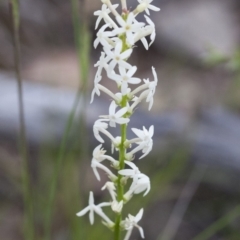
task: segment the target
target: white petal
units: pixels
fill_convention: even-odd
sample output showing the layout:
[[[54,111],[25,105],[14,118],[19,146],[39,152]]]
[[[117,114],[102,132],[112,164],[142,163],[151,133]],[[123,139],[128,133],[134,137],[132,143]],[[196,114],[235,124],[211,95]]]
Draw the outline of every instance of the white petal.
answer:
[[[150,15],[150,13],[147,7],[145,10],[148,15]]]
[[[142,38],[141,39],[141,40],[146,50],[148,50],[149,46],[148,48],[148,43],[145,37],[144,37]]]
[[[128,110],[128,108],[127,107],[123,107],[125,108],[121,108],[115,115],[117,119],[118,118],[124,115]]]
[[[152,139],[152,137],[154,133],[154,126],[152,124],[149,129],[149,135]]]
[[[136,128],[132,128],[132,130],[138,137],[142,139],[144,137],[143,132],[143,131]]]
[[[129,70],[127,74],[128,77],[132,77],[135,73],[137,71],[137,67],[135,66],[134,66],[130,69]]]
[[[138,168],[133,162],[128,161],[124,161],[124,163],[131,167],[131,168],[135,170],[135,169],[139,169]]]
[[[119,66],[124,68],[129,69],[133,67],[128,63],[124,61],[120,61],[119,64]]]
[[[142,228],[143,227],[138,226],[138,229],[142,238],[146,238],[144,236],[144,232]]]
[[[117,43],[115,47],[115,52],[114,50],[115,55],[117,55],[121,53],[122,49],[122,41],[121,41],[117,42]]]
[[[122,77],[126,75],[126,69],[120,66],[119,69],[120,74]]]
[[[96,167],[95,165],[94,167],[92,167],[94,174],[99,182],[101,179]]]
[[[130,120],[127,118],[120,118],[116,120],[116,123],[121,124],[125,124],[129,122]]]
[[[114,115],[115,114],[115,110],[117,105],[116,105],[115,101],[112,101],[109,108],[109,115]]]
[[[95,50],[96,49],[100,41],[99,38],[96,38],[93,45],[94,45]]]
[[[94,221],[94,214],[93,210],[90,210],[89,216],[90,224],[93,225]]]
[[[117,15],[116,19],[119,24],[123,27],[127,24],[126,23],[123,19],[122,17],[118,16]]]
[[[132,84],[137,84],[141,82],[141,79],[139,78],[130,78],[128,82]]]
[[[130,12],[129,14],[126,22],[129,24],[132,24],[133,20],[135,17],[133,13],[134,12]]]
[[[142,219],[144,209],[143,211],[143,208],[141,209],[140,210],[136,216],[135,217],[135,221],[138,222]]]
[[[131,56],[132,50],[133,49],[129,49],[127,50],[122,53],[121,52],[121,57],[122,59],[126,59],[129,58],[130,54]]]
[[[134,175],[134,171],[129,169],[122,169],[124,170],[120,170],[117,172],[121,175],[128,176],[133,176]]]
[[[130,228],[127,232],[125,237],[124,240],[129,240],[130,237],[132,232],[132,228]]]
[[[90,206],[88,206],[82,210],[76,214],[76,215],[80,217],[81,216],[85,215],[90,209]]]
[[[90,191],[89,198],[89,205],[93,205],[94,204],[94,200],[93,193],[94,192]]]

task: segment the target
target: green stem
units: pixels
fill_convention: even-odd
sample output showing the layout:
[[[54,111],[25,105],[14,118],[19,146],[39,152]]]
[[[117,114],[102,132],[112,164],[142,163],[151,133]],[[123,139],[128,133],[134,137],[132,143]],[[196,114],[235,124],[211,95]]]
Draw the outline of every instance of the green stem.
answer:
[[[19,27],[20,23],[19,10],[19,5],[18,0],[10,0],[9,3],[10,11],[12,19],[13,29],[14,51],[14,55],[15,67],[17,82],[18,95],[19,113],[20,128],[19,139],[19,145],[22,159],[23,163],[22,172],[23,190],[24,200],[24,235],[26,240],[30,240],[34,239],[34,218],[33,209],[32,194],[30,180],[30,176],[28,160],[28,150],[26,136],[25,120],[24,107],[23,96],[22,83],[20,61],[20,50]]]
[[[122,126],[121,124],[121,143],[119,147],[119,170],[120,170],[124,169],[125,165],[124,160],[125,160],[126,148],[124,144],[127,138],[127,124],[123,124]],[[120,240],[121,238],[121,228],[120,223],[121,225],[122,216],[121,212],[116,216],[115,223],[114,236],[114,240]],[[118,202],[124,200],[124,187],[121,181],[122,177],[122,175],[118,174],[117,185],[117,196]],[[125,107],[127,104],[127,98],[126,95],[123,99],[121,106],[121,107]]]

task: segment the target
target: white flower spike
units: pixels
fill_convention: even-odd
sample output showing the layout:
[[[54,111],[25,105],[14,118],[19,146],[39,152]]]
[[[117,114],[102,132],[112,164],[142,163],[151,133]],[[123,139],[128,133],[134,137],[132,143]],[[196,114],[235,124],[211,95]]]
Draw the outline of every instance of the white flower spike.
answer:
[[[107,190],[110,196],[109,202],[104,202],[97,205],[94,202],[93,192],[90,192],[88,206],[76,214],[82,216],[89,212],[90,225],[94,223],[94,212],[102,218],[102,223],[113,231],[115,236],[120,236],[122,229],[126,231],[125,237],[120,239],[129,240],[134,226],[138,229],[142,238],[144,238],[144,233],[142,228],[138,224],[142,217],[143,213],[142,208],[135,217],[129,213],[122,222],[120,219],[124,219],[123,212],[124,205],[137,194],[142,193],[144,197],[149,192],[151,187],[150,178],[142,172],[132,161],[135,157],[136,153],[141,152],[140,160],[145,157],[152,150],[154,127],[138,129],[133,127],[132,130],[137,137],[127,140],[127,130],[131,115],[133,115],[136,108],[144,99],[148,104],[148,109],[151,109],[154,101],[153,98],[155,94],[158,81],[157,75],[154,67],[152,67],[153,77],[152,81],[135,77],[137,71],[137,67],[130,64],[129,61],[136,43],[140,40],[147,51],[156,38],[155,25],[149,16],[151,11],[159,11],[160,9],[152,5],[153,0],[135,0],[139,3],[134,11],[127,6],[127,0],[119,0],[122,6],[118,9],[118,4],[113,5],[110,0],[101,0],[102,6],[100,10],[93,12],[96,17],[95,29],[98,29],[95,40],[93,44],[94,48],[102,47],[100,58],[94,66],[97,68],[94,80],[94,86],[91,96],[91,102],[93,102],[95,94],[99,97],[103,91],[111,101],[108,111],[108,115],[100,115],[100,119],[96,120],[93,127],[93,133],[97,141],[100,142],[93,151],[91,163],[92,170],[98,181],[100,181],[99,169],[105,173],[109,179],[103,186],[101,190]],[[101,207],[109,207],[116,216],[114,224],[103,211]],[[106,76],[116,83],[116,91],[109,89],[107,84],[102,79]],[[115,151],[118,156],[118,160],[108,154],[105,149]],[[143,18],[144,22],[139,22],[136,18],[141,12],[146,12]],[[118,128],[119,136],[110,133],[108,129],[115,130],[111,128]],[[109,147],[102,146],[110,141]],[[150,42],[147,41],[149,35]],[[131,181],[130,185],[126,182]],[[122,12],[118,11],[121,8]]]

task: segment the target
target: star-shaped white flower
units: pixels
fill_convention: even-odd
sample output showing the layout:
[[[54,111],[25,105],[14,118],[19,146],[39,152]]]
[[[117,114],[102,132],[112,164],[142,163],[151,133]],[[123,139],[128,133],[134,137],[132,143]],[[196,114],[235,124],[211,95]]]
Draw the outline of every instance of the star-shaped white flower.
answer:
[[[130,214],[128,216],[122,223],[122,225],[127,231],[127,233],[124,239],[125,240],[129,240],[130,237],[133,229],[134,227],[138,228],[139,231],[142,238],[144,238],[144,233],[142,227],[139,226],[138,223],[142,218],[143,214],[143,209],[140,209],[140,210],[136,216],[134,216]]]
[[[149,9],[155,11],[160,11],[160,8],[157,7],[152,5],[153,4],[149,4],[154,0],[138,0],[139,4],[140,2],[141,8],[143,8],[148,15],[150,15]]]
[[[140,159],[146,156],[152,149],[153,142],[152,139],[154,132],[154,127],[153,124],[149,129],[149,131],[144,127],[143,126],[143,130],[135,129],[137,128],[132,128],[132,131],[137,135],[140,140],[141,141],[137,142],[135,143],[138,144],[144,154],[140,157]]]
[[[158,78],[154,67],[152,67],[153,77],[154,75],[154,81],[144,80],[145,84],[149,85],[148,86],[148,90],[149,88],[146,100],[146,102],[149,102],[149,106],[148,110],[150,110],[152,107],[154,101],[153,97],[155,93],[157,84],[158,82]]]
[[[115,26],[116,25],[110,17],[109,18],[109,13],[111,12],[109,8],[108,8],[106,4],[103,4],[101,10],[98,10],[93,13],[95,14],[93,15],[98,16],[98,17],[96,21],[95,29],[97,29],[99,24],[102,19],[104,19],[105,23],[109,23],[111,26]],[[115,9],[117,8],[119,4],[116,4],[111,6]]]
[[[111,140],[113,145],[116,146],[118,145],[118,137],[114,138],[111,134],[111,133],[106,130],[108,128],[108,124],[103,121],[108,121],[108,119],[99,119],[95,121],[93,128],[93,132],[95,137],[99,142],[104,143],[104,139],[102,139],[101,135],[100,137],[100,132],[104,134],[106,136]]]
[[[105,52],[101,52],[101,55],[99,60],[94,66],[94,67],[98,67],[98,70],[97,71],[100,76],[102,72],[103,67],[105,69],[109,68],[108,67],[108,62],[109,62],[111,58],[108,56],[106,56]]]
[[[97,34],[97,38],[95,39],[94,44],[93,43],[95,50],[100,42],[101,43],[103,47],[110,47],[110,44],[108,43],[109,37],[112,37],[113,35],[112,31],[105,31],[109,26],[109,24],[106,24],[102,26],[99,30]]]
[[[135,73],[137,69],[137,67],[136,66],[132,66],[128,71],[124,68],[120,67],[119,69],[120,75],[116,74],[112,72],[108,72],[108,77],[111,79],[115,80],[119,87],[120,85],[121,87],[121,91],[122,95],[126,95],[128,92],[128,84],[139,84],[141,81],[141,79],[139,78],[132,77]]]
[[[150,184],[150,180],[148,176],[140,172],[139,170],[133,162],[125,161],[126,164],[132,168],[133,169],[127,169],[119,170],[118,173],[123,176],[132,178],[133,180],[129,190],[124,194],[124,198],[127,200],[129,200],[132,196],[134,194],[138,194],[145,191],[144,196],[149,192],[151,187]]]
[[[75,215],[79,216],[79,217],[84,215],[88,212],[89,212],[89,216],[90,224],[92,225],[94,222],[94,212],[100,216],[109,226],[113,226],[114,224],[107,216],[102,210],[101,208],[106,206],[110,206],[112,204],[106,202],[96,205],[95,206],[94,201],[93,192],[90,192],[89,199],[89,205]]]
[[[110,127],[116,127],[116,123],[121,124],[125,124],[129,122],[130,121],[129,118],[123,117],[124,115],[128,110],[128,108],[126,107],[122,108],[118,111],[116,112],[117,105],[116,105],[115,101],[112,101],[109,108],[109,115],[105,115],[99,116],[106,119],[108,119]]]
[[[122,200],[119,202],[115,200],[115,201],[112,202],[111,207],[114,212],[119,213],[122,211],[123,205],[123,200]]]
[[[92,103],[94,99],[95,94],[97,94],[99,97],[101,93],[100,91],[98,82],[99,84],[100,80],[101,82],[102,76],[97,73],[94,80],[94,87],[91,94],[91,98],[90,103]]]
[[[126,22],[121,16],[117,16],[116,19],[121,27],[119,28],[114,29],[113,32],[114,35],[119,34],[121,34],[125,33],[126,34],[127,42],[131,45],[135,44],[134,43],[134,34],[140,30],[145,24],[146,23],[140,23],[135,20],[135,16],[134,16],[133,12],[130,12],[127,17]]]
[[[104,50],[108,56],[112,59],[109,65],[109,71],[115,70],[114,69],[117,64],[121,67],[128,69],[130,69],[132,66],[128,63],[126,61],[127,58],[129,58],[132,52],[132,49],[129,49],[123,52],[122,51],[122,42],[120,39],[116,44],[115,48],[112,52],[109,48],[104,48]]]
[[[152,32],[150,36],[151,42],[149,43],[149,47],[151,46],[154,41],[156,37],[155,25],[154,23],[148,16],[144,15],[144,16],[146,20],[149,25],[145,27],[148,28],[152,29]]]
[[[138,177],[141,177],[141,173],[138,168],[133,162],[127,161],[126,160],[124,161],[125,163],[126,164],[132,168],[133,169],[126,169],[120,170],[117,172],[121,175],[129,177],[133,179],[133,182],[138,182],[136,181],[140,178]]]
[[[105,151],[103,147],[102,149],[102,144],[99,145],[94,149],[93,154],[93,158],[99,162],[101,162],[105,160],[109,160],[115,168],[116,167],[118,166],[118,161],[111,157],[112,156],[105,155],[106,151],[106,149]]]
[[[133,156],[136,152],[141,151],[142,151],[143,155],[138,159],[140,159],[146,156],[152,149],[152,147],[153,143],[152,138],[154,131],[154,126],[152,125],[148,130],[144,127],[143,126],[143,130],[132,128],[132,131],[136,134],[138,138],[133,139],[128,142],[132,143],[136,143],[138,146],[126,154],[126,159],[131,161],[133,158]]]
[[[108,128],[108,124],[103,121],[105,120],[101,119],[99,119],[95,121],[93,128],[93,132],[95,137],[99,142],[104,143],[104,141],[100,135],[99,132],[103,132],[102,131],[107,129]]]
[[[109,182],[109,181],[105,183],[105,185],[100,189],[103,190],[107,189],[108,190],[111,197],[113,201],[116,201],[116,194],[117,196],[116,192],[116,188],[113,182]]]
[[[108,176],[109,178],[113,180],[113,181],[117,179],[116,175],[113,174],[107,167],[102,164],[97,160],[94,158],[92,158],[91,165],[91,166],[96,177],[99,182],[101,179],[97,169],[98,169],[98,168],[103,170]]]
[[[127,200],[133,194],[138,194],[144,192],[143,196],[146,196],[150,190],[151,188],[150,180],[148,176],[142,173],[140,174],[139,174],[137,179],[131,183],[133,184],[131,185],[129,190],[124,196]]]

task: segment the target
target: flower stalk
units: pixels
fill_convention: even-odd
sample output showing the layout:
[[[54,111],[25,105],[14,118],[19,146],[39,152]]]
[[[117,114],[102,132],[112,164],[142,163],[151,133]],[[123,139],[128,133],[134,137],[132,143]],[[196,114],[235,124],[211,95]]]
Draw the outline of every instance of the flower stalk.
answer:
[[[144,238],[144,233],[142,228],[138,224],[142,217],[143,213],[143,208],[134,216],[130,214],[124,218],[123,213],[124,205],[136,194],[143,193],[144,197],[150,190],[150,178],[140,171],[133,161],[137,153],[143,153],[139,159],[144,158],[152,149],[152,139],[154,131],[154,127],[139,129],[131,128],[136,137],[132,139],[127,139],[128,124],[132,115],[139,103],[145,99],[149,105],[148,109],[150,110],[153,104],[153,99],[158,81],[156,72],[152,67],[153,77],[153,81],[146,79],[141,79],[133,76],[137,70],[137,66],[133,66],[127,61],[131,56],[136,42],[140,39],[147,51],[155,38],[155,28],[154,24],[149,17],[145,16],[146,23],[137,21],[136,16],[144,11],[149,15],[149,9],[155,11],[161,10],[150,3],[154,0],[138,0],[138,5],[133,12],[127,8],[126,0],[121,0],[121,14],[117,12],[118,4],[112,5],[111,0],[102,0],[102,9],[93,13],[97,17],[95,29],[98,29],[100,21],[105,23],[99,30],[94,45],[95,48],[102,44],[102,50],[100,59],[95,65],[97,69],[94,81],[94,88],[91,95],[91,103],[94,99],[95,94],[99,96],[102,92],[112,98],[108,115],[101,115],[99,119],[94,123],[93,130],[94,136],[101,144],[94,149],[91,166],[96,177],[100,181],[101,179],[98,170],[104,172],[110,180],[102,188],[102,190],[108,189],[111,199],[109,202],[95,205],[93,193],[90,191],[89,201],[89,205],[78,213],[77,216],[82,216],[89,211],[90,223],[94,224],[94,213],[98,215],[103,219],[103,223],[114,232],[113,240],[122,240],[121,232],[125,230],[126,232],[124,240],[129,240],[134,226],[138,229],[142,238]],[[101,137],[106,137],[111,141],[112,151],[117,150],[119,155],[118,161],[107,155],[102,145],[106,140]],[[105,86],[99,83],[102,79],[102,71],[106,71],[108,78],[116,83],[117,92],[113,92]],[[114,223],[102,210],[103,206],[110,206],[115,216]],[[109,130],[119,126],[120,136],[114,137]],[[127,181],[131,181],[130,188],[125,190]],[[146,36],[150,36],[151,43],[147,43]],[[110,13],[115,19],[111,19]],[[113,167],[112,171],[107,167]]]

